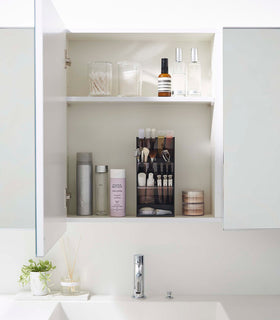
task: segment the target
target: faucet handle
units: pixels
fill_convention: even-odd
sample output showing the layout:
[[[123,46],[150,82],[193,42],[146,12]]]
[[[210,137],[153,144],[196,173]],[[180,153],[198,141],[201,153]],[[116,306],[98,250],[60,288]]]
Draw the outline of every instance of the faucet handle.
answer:
[[[172,295],[172,291],[167,291],[166,298],[169,299],[173,299],[174,297]]]
[[[134,263],[137,264],[143,264],[144,256],[140,254],[136,254],[135,256],[134,254]]]

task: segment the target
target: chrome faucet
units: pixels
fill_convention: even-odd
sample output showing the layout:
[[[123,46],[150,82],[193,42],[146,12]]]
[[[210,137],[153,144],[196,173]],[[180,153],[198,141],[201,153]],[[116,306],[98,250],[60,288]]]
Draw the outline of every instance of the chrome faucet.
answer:
[[[136,254],[138,255],[134,255],[134,282],[133,297],[136,298],[144,298],[144,256],[142,255]]]

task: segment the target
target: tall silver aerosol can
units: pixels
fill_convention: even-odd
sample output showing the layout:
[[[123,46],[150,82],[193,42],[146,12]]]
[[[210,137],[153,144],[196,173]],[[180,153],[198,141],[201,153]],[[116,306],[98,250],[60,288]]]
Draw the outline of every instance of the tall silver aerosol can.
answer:
[[[93,170],[92,157],[92,153],[88,152],[78,152],[76,158],[76,180],[77,202],[77,215],[84,216],[93,215]]]

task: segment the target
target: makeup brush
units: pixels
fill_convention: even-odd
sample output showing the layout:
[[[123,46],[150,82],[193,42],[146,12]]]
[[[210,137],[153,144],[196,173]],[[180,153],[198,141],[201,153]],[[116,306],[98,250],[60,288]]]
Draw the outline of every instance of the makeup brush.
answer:
[[[151,150],[149,155],[151,160],[151,163],[153,163],[155,159],[157,154],[157,150]]]
[[[156,138],[156,130],[157,129],[153,128],[151,130],[151,149],[154,149]]]
[[[141,162],[140,161],[141,152],[139,148],[138,147],[135,151],[135,156],[137,160],[137,163]]]
[[[144,156],[144,162],[147,162],[148,161],[148,157],[150,152],[148,148],[144,147],[142,151]]]

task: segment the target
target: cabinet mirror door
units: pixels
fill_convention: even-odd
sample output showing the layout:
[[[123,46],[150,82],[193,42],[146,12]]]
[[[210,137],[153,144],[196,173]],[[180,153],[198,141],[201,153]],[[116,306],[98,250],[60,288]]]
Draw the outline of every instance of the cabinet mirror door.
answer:
[[[0,41],[1,45],[0,56],[0,93],[1,97],[0,110],[0,117],[1,121],[0,130],[0,143],[1,147],[0,168],[0,228],[34,228],[35,222],[35,177],[34,154],[34,32],[33,28],[14,28],[6,29],[0,29]]]
[[[280,107],[279,103],[280,81],[280,29],[267,28],[263,29],[224,29],[223,36],[224,108],[224,229],[280,228]]]

